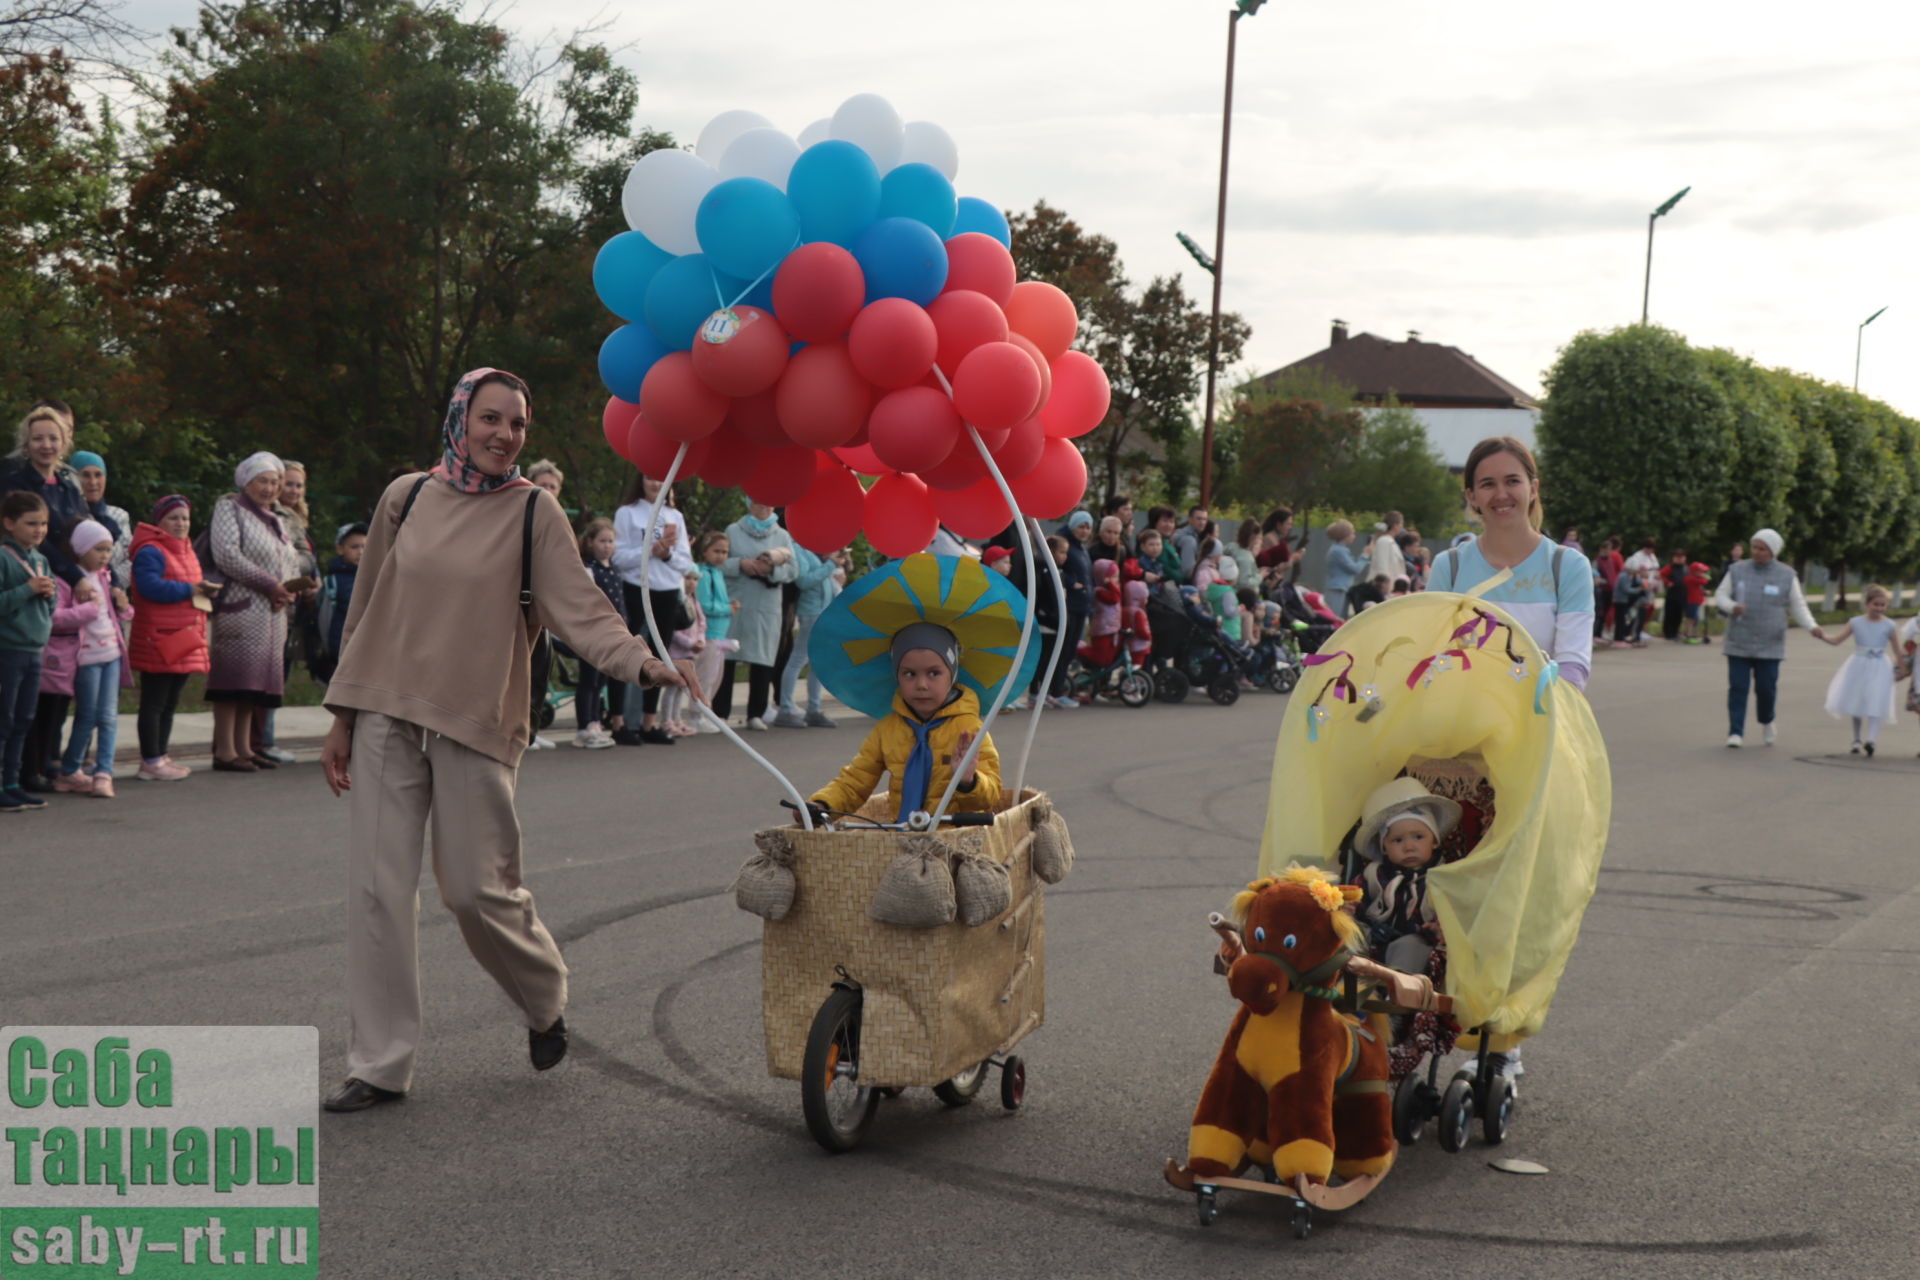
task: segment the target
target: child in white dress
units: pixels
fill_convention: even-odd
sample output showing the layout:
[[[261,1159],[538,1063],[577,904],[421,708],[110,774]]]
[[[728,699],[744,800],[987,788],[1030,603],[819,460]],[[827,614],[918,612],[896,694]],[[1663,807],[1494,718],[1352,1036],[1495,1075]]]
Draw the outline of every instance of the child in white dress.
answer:
[[[1865,612],[1850,619],[1845,631],[1822,637],[1829,644],[1839,645],[1850,633],[1855,645],[1854,652],[1836,674],[1829,686],[1825,707],[1830,716],[1852,719],[1853,733],[1851,753],[1873,756],[1881,724],[1896,715],[1893,651],[1897,624],[1886,615],[1892,599],[1886,587],[1868,584],[1861,595]]]

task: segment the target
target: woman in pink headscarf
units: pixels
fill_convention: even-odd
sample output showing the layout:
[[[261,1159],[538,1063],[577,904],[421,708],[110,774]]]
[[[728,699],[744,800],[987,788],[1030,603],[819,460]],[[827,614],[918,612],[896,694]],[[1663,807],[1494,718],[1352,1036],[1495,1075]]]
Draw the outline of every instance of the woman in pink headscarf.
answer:
[[[428,476],[400,476],[386,490],[373,515],[326,702],[336,716],[321,757],[328,784],[350,800],[348,987],[351,1016],[347,1081],[324,1102],[329,1111],[352,1111],[399,1099],[411,1085],[421,1026],[416,947],[418,883],[425,834],[431,825],[435,880],[472,953],[522,1012],[534,1068],[550,1069],[566,1052],[567,967],[522,882],[520,833],[514,802],[518,763],[531,738],[529,672],[532,643],[544,626],[610,679],[648,686],[698,684],[631,634],[581,564],[565,514],[552,495],[521,477],[515,462],[526,441],[531,414],[528,387],[512,374],[484,367],[461,378],[445,418],[443,459]]]

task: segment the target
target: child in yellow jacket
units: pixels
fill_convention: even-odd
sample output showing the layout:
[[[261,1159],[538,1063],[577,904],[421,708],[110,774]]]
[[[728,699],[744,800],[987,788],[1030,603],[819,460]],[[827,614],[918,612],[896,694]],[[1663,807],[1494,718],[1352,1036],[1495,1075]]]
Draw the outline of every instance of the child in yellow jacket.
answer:
[[[891,640],[890,655],[897,683],[892,712],[877,723],[854,758],[833,781],[810,797],[812,803],[837,812],[855,812],[874,793],[883,774],[890,774],[899,820],[918,810],[931,811],[944,794],[956,767],[981,732],[980,704],[973,690],[956,684],[960,663],[960,643],[949,629],[923,620],[902,628]],[[993,811],[1001,795],[999,758],[990,736],[985,737],[973,766],[961,778],[951,807],[957,811]]]

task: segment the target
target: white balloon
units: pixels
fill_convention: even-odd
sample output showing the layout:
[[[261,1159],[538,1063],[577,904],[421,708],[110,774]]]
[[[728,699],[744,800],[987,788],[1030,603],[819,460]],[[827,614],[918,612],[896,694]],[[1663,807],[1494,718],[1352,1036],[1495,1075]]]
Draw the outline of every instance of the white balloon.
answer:
[[[710,164],[718,164],[731,144],[741,135],[751,130],[774,127],[771,121],[755,112],[737,109],[723,112],[713,118],[701,131],[693,153]]]
[[[886,99],[873,94],[859,94],[846,100],[832,117],[831,137],[852,142],[866,151],[883,174],[898,165],[904,139],[902,122],[898,113]]]
[[[630,171],[623,188],[622,205],[628,224],[666,252],[681,256],[701,251],[694,227],[699,203],[720,178],[711,165],[691,153],[676,149],[661,149],[645,154]]]
[[[798,144],[803,152],[819,142],[829,140],[832,136],[830,119],[819,119],[805,127],[799,135]]]
[[[801,150],[794,139],[775,128],[757,128],[741,134],[729,147],[718,163],[718,173],[722,180],[740,177],[758,177],[785,192],[789,173]]]
[[[958,167],[958,146],[947,131],[939,125],[924,121],[914,121],[904,125],[904,139],[899,163],[924,163],[936,169],[951,182],[956,179]]]

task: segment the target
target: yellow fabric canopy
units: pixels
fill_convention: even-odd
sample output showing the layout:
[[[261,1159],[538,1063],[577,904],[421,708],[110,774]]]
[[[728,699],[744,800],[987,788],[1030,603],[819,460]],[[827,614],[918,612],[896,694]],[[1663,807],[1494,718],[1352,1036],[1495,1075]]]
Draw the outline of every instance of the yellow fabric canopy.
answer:
[[[1542,1026],[1596,884],[1610,826],[1611,776],[1603,741],[1585,695],[1560,681],[1533,638],[1497,606],[1456,592],[1424,592],[1373,607],[1341,627],[1320,651],[1328,660],[1307,668],[1290,700],[1278,741],[1258,873],[1276,874],[1292,862],[1338,867],[1339,847],[1372,789],[1424,761],[1458,761],[1485,775],[1495,793],[1495,819],[1471,854],[1429,872],[1426,883],[1449,949],[1446,985],[1462,1027],[1488,1026],[1499,1047],[1526,1038]],[[1353,702],[1332,685],[1343,673],[1351,683]]]

